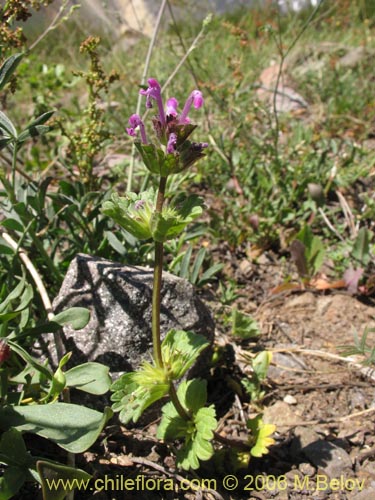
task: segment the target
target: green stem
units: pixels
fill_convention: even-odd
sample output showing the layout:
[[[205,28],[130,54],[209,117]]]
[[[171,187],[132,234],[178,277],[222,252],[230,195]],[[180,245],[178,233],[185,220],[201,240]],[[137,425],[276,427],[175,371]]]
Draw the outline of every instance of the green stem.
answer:
[[[172,381],[171,381],[169,390],[169,394],[171,401],[181,418],[182,418],[187,421],[188,421],[192,420],[188,413],[179,401],[175,387]]]
[[[155,252],[154,275],[153,285],[152,306],[152,329],[153,353],[155,364],[159,367],[163,367],[163,362],[161,348],[160,321],[161,291],[163,263],[163,242],[159,242],[155,241]],[[155,210],[155,214],[161,213],[165,198],[165,192],[167,177],[161,177],[160,179],[159,188]]]
[[[11,183],[13,190],[14,193],[15,191],[15,183],[16,169],[17,157],[18,149],[18,145],[15,143],[13,146],[12,165],[12,170],[11,175],[12,175],[11,179]]]
[[[163,362],[161,349],[160,326],[160,308],[161,298],[160,300],[161,292],[162,274],[163,252],[163,242],[155,242],[155,254],[154,277],[152,303],[152,328],[153,350],[155,363],[159,367],[163,367]]]

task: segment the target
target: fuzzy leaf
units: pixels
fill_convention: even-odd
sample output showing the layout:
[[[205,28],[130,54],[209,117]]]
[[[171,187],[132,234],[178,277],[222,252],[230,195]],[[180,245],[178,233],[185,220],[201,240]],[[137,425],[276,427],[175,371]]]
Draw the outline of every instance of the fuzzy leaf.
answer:
[[[167,403],[162,410],[163,415],[157,433],[158,438],[168,440],[174,440],[178,438],[184,438],[184,442],[178,451],[176,456],[178,465],[184,469],[197,469],[199,466],[199,460],[208,460],[213,455],[213,448],[211,442],[214,436],[213,432],[217,426],[214,406],[204,407],[206,399],[206,381],[198,379],[187,381],[182,381],[177,391],[177,395],[180,402],[185,409],[191,416],[191,420],[187,421],[178,414],[172,402]]]
[[[164,207],[161,213],[154,214],[151,221],[152,235],[155,241],[163,242],[179,235],[189,223],[193,221],[203,213],[203,200],[196,196],[191,196],[179,207],[168,206]]]
[[[114,393],[110,398],[114,403],[112,406],[113,411],[120,412],[119,419],[125,424],[129,423],[131,420],[135,423],[149,406],[166,395],[169,389],[169,383],[163,369],[154,366],[146,362],[144,362],[141,368],[136,372],[127,373],[121,376],[117,381],[112,384],[111,389]]]
[[[126,197],[120,197],[115,193],[112,195],[111,200],[103,203],[102,212],[111,218],[124,229],[140,240],[152,238],[152,233],[150,227],[151,216],[154,209],[154,195],[153,191],[148,191],[138,195],[135,193],[127,193]]]
[[[235,306],[232,310],[231,318],[232,326],[232,334],[239,337],[243,339],[247,339],[260,335],[260,330],[257,322],[255,319],[248,315],[239,311]]]
[[[134,143],[138,150],[146,167],[150,172],[158,175],[163,177],[167,177],[177,165],[179,160],[177,156],[170,154],[165,155],[165,154],[162,150],[158,148],[153,144],[149,144],[145,145],[137,141]]]
[[[257,376],[259,380],[263,380],[265,379],[267,375],[268,369],[272,360],[272,352],[266,351],[261,351],[261,352],[257,354],[252,363],[252,367]]]
[[[162,351],[164,363],[168,367],[169,375],[173,381],[180,379],[195,362],[201,353],[209,344],[206,338],[201,335],[190,332],[186,332],[182,330],[175,330],[173,329],[168,332],[162,343]]]

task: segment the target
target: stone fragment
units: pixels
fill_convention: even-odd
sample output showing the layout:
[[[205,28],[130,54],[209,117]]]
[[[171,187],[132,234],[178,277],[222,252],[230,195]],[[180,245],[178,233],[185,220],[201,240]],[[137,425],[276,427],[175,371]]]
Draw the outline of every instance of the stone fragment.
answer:
[[[331,442],[321,439],[320,439],[312,443],[302,449],[303,453],[309,461],[323,473],[327,475],[331,479],[340,477],[342,475],[349,477],[352,472],[352,462],[350,457],[346,451],[342,448],[337,446]]]
[[[286,68],[284,68],[280,77],[279,76],[280,65],[273,64],[263,70],[259,78],[259,87],[257,90],[257,97],[271,109],[275,108],[277,113],[296,113],[305,112],[308,108],[308,104],[302,96],[292,88],[284,83]]]
[[[283,401],[289,405],[296,405],[297,403],[297,399],[293,396],[289,394],[287,394],[283,399]]]
[[[315,475],[316,469],[309,463],[304,462],[299,464],[299,471],[304,475],[302,476],[307,476],[311,477]]]
[[[292,410],[288,404],[282,401],[277,401],[276,403],[266,408],[265,409],[263,415],[263,422],[276,425],[278,432],[282,432],[286,431],[300,420],[300,417]]]
[[[142,360],[151,360],[152,346],[151,322],[152,316],[152,293],[153,273],[152,269],[142,267],[126,266],[104,259],[79,254],[72,262],[68,270],[61,288],[53,304],[55,312],[74,306],[87,307],[91,313],[90,321],[84,329],[76,331],[64,326],[63,339],[66,350],[73,352],[69,365],[71,366],[87,361],[100,362],[109,366],[112,373],[136,370]],[[164,271],[163,276],[161,312],[161,330],[163,336],[172,328],[203,334],[211,343],[214,333],[214,325],[210,312],[198,297],[192,285],[188,282]],[[52,336],[47,336],[47,347],[51,359],[56,363]]]

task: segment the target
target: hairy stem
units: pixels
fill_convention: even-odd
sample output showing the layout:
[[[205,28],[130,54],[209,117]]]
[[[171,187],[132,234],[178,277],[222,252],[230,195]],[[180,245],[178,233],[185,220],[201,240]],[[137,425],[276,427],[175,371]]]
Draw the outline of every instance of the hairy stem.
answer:
[[[180,402],[178,398],[176,390],[174,385],[172,381],[171,381],[169,390],[169,394],[171,401],[173,404],[180,417],[187,421],[191,420],[191,418]]]
[[[161,348],[160,321],[161,290],[162,280],[163,258],[163,242],[159,242],[155,241],[155,252],[154,275],[153,285],[152,306],[152,329],[153,351],[153,355],[155,363],[158,367],[163,367],[163,362]],[[160,214],[162,210],[165,198],[165,192],[167,177],[161,177],[160,179],[159,188],[155,210],[155,214]]]

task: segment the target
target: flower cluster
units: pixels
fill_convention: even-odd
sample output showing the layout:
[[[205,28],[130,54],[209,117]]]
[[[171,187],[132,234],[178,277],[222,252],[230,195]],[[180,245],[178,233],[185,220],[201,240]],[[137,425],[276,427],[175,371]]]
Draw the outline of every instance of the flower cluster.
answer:
[[[148,87],[140,90],[140,94],[146,97],[146,108],[152,108],[155,101],[158,109],[158,113],[152,120],[154,130],[160,143],[165,146],[165,150],[166,156],[173,155],[173,160],[167,159],[169,173],[177,173],[192,165],[196,161],[203,156],[203,150],[209,145],[206,143],[191,142],[187,140],[189,136],[197,126],[191,124],[188,114],[192,106],[197,109],[202,108],[204,101],[202,94],[199,90],[193,90],[186,101],[184,106],[180,114],[178,112],[178,100],[174,97],[168,98],[165,108],[161,94],[161,86],[155,78],[148,79]],[[137,114],[133,114],[129,120],[129,126],[126,132],[133,137],[137,137],[137,130],[139,129],[141,142],[136,141],[136,145],[140,151],[143,158],[148,157],[148,161],[144,164],[150,163],[150,154],[157,156],[157,160],[159,164],[163,152],[155,147],[147,138],[145,126],[141,117]],[[167,170],[160,165],[160,172]],[[151,149],[146,147],[151,145]]]

